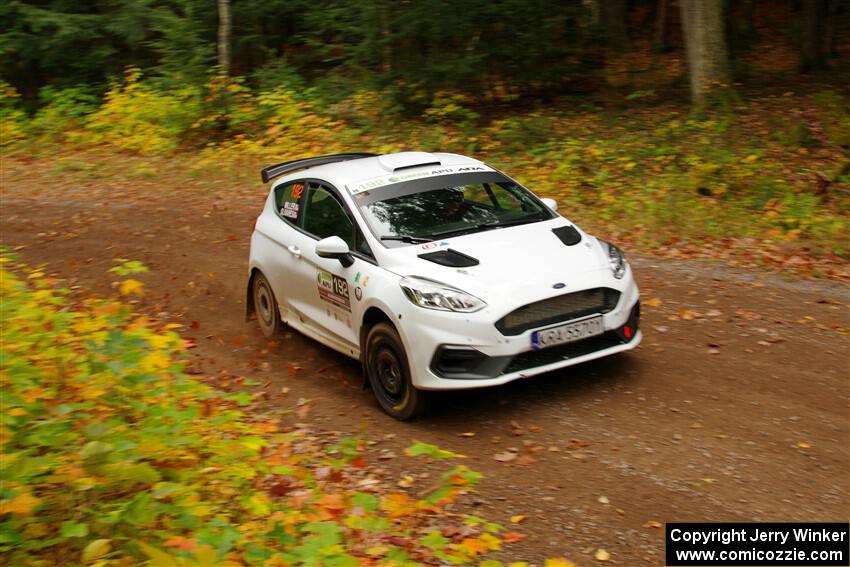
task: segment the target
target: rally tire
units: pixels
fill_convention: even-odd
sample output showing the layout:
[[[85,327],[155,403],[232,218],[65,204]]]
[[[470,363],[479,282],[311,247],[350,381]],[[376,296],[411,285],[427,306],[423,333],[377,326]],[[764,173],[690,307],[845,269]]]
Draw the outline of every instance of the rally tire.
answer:
[[[282,326],[282,322],[280,316],[277,302],[272,289],[267,279],[262,273],[258,271],[253,278],[252,289],[254,308],[256,313],[256,317],[261,331],[265,337],[271,338],[279,332]]]
[[[414,388],[411,380],[408,361],[403,344],[395,328],[388,323],[378,323],[371,328],[366,338],[364,368],[373,392],[382,409],[389,415],[398,420],[409,420],[423,413],[427,404],[427,393]]]

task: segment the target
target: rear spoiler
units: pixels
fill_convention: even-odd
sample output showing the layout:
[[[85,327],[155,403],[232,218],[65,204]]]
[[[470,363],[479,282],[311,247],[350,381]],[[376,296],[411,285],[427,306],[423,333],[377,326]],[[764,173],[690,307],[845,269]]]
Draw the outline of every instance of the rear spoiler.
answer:
[[[281,163],[264,168],[261,172],[261,177],[264,184],[273,179],[286,174],[299,170],[337,162],[370,157],[375,157],[380,154],[361,152],[345,153],[308,158],[304,158]]]

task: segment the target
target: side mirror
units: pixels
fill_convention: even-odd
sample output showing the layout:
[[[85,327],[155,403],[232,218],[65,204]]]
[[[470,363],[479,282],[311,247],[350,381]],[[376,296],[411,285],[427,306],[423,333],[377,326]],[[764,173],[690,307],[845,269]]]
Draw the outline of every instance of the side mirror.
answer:
[[[554,199],[550,198],[542,198],[541,200],[543,204],[544,204],[553,211],[557,211],[558,205],[558,204]]]
[[[354,261],[353,257],[347,244],[343,239],[338,236],[330,236],[317,242],[315,248],[316,253],[319,257],[326,258],[334,258],[339,260],[344,267],[348,267],[352,265]]]

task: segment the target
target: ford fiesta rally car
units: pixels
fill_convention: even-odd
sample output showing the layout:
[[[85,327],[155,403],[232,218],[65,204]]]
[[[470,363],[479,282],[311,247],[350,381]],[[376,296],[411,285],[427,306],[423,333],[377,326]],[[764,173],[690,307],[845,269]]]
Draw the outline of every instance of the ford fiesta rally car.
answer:
[[[405,152],[383,155],[352,153],[295,160],[263,169],[263,182],[275,180],[251,238],[247,303],[248,315],[255,313],[262,333],[271,337],[285,324],[336,350],[361,361],[369,383],[381,407],[394,418],[409,419],[423,411],[427,391],[493,386],[635,348],[641,342],[639,293],[628,264],[618,247],[588,235],[557,213],[555,200],[538,198],[503,173],[475,159],[448,153]]]

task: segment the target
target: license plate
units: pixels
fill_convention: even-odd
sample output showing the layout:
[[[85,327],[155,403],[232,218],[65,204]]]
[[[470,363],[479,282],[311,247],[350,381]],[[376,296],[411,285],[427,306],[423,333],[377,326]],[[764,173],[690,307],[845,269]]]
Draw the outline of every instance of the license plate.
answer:
[[[597,316],[592,318],[570,323],[547,329],[536,331],[532,333],[532,346],[534,350],[537,350],[553,346],[572,342],[604,333],[602,316]]]

